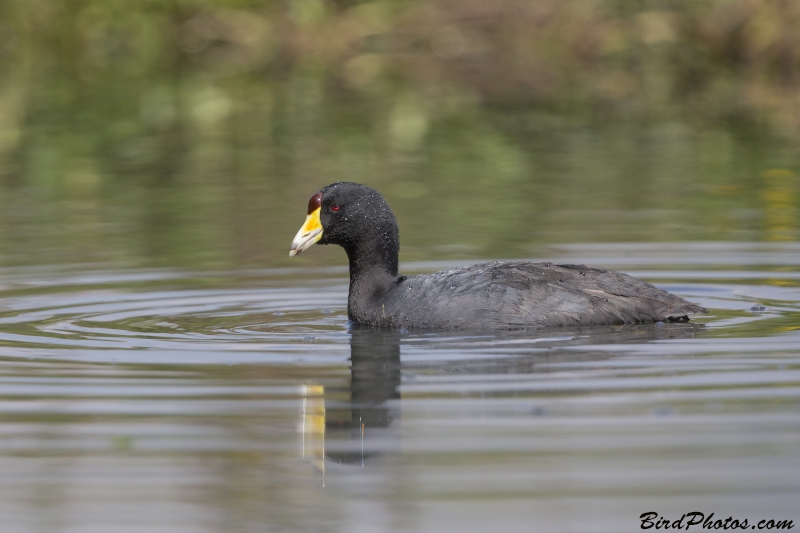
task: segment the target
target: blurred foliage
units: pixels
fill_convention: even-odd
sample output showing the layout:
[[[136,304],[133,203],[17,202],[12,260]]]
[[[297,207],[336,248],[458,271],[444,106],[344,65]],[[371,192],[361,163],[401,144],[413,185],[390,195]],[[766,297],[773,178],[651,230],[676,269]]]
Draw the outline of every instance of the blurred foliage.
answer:
[[[343,262],[343,253],[316,250],[291,264],[285,256],[310,194],[334,180],[358,180],[382,190],[400,218],[404,260],[449,256],[531,256],[541,243],[571,241],[709,239],[781,240],[798,238],[800,107],[800,3],[793,0],[706,0],[693,2],[610,0],[389,0],[365,2],[342,0],[0,0],[0,263],[5,264],[116,262],[126,265],[169,265],[217,267]]]

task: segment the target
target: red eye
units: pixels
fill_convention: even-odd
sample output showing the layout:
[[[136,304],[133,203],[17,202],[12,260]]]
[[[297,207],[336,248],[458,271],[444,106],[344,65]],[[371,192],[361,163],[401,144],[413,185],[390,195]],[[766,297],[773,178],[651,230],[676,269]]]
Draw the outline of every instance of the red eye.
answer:
[[[338,212],[340,210],[340,206],[337,204],[333,204],[330,206],[330,210],[334,212]]]

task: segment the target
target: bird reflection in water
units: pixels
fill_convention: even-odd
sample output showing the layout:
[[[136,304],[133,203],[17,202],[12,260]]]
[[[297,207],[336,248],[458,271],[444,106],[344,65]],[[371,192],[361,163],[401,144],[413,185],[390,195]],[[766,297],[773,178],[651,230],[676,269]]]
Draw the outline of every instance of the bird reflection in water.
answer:
[[[370,329],[360,329],[356,325],[351,331],[351,377],[349,389],[345,391],[327,390],[321,386],[303,386],[303,456],[324,472],[325,461],[364,466],[365,459],[379,451],[385,451],[391,447],[387,441],[390,437],[385,434],[391,423],[398,415],[389,404],[389,400],[399,399],[400,369],[400,333],[395,331]]]
[[[480,333],[461,332],[458,336],[441,336],[354,327],[351,331],[351,377],[349,387],[345,389],[315,385],[303,388],[303,455],[324,473],[326,462],[364,466],[369,459],[398,448],[399,433],[391,428],[392,421],[400,417],[399,405],[390,401],[400,399],[400,342],[413,344],[415,350],[428,349],[432,360],[422,364],[427,371],[435,370],[442,375],[453,373],[489,374],[506,373],[519,375],[549,372],[549,364],[609,360],[623,353],[648,353],[648,342],[692,338],[705,328],[703,324],[692,323],[666,323],[586,328],[566,328]],[[465,358],[454,360],[450,357],[437,361],[436,352],[443,349],[463,352]],[[497,350],[516,352],[508,356],[496,356]],[[414,364],[406,364],[405,372],[415,374]],[[617,353],[612,345],[627,345]]]

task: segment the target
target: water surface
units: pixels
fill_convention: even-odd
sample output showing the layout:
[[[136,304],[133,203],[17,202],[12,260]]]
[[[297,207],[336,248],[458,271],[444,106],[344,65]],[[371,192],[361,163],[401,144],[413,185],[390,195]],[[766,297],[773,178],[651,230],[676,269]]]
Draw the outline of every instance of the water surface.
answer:
[[[692,510],[754,521],[771,518],[800,520],[796,504],[800,496],[800,275],[797,244],[573,245],[549,249],[546,259],[620,268],[709,308],[712,313],[689,323],[505,332],[389,332],[351,328],[346,319],[346,273],[340,267],[203,273],[169,270],[8,269],[0,273],[0,509],[4,531],[243,531],[636,531],[639,515],[650,510],[675,519]],[[404,264],[404,273],[430,271],[464,263]]]

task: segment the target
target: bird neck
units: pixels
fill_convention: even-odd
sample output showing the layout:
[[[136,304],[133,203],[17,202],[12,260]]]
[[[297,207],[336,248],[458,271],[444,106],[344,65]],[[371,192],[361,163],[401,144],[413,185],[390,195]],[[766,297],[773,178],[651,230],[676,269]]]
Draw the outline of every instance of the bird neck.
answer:
[[[398,275],[399,238],[396,226],[393,231],[389,230],[385,232],[378,231],[373,234],[350,245],[344,247],[349,260],[350,282],[348,304],[348,314],[350,319],[362,323],[374,323],[375,318],[382,315],[383,310],[381,306],[386,291],[395,285]]]
[[[398,277],[398,247],[395,239],[387,238],[370,239],[366,242],[362,241],[350,247],[345,247],[349,262],[350,278],[352,282],[366,276],[370,277],[375,276],[381,277],[390,276],[394,278]]]

